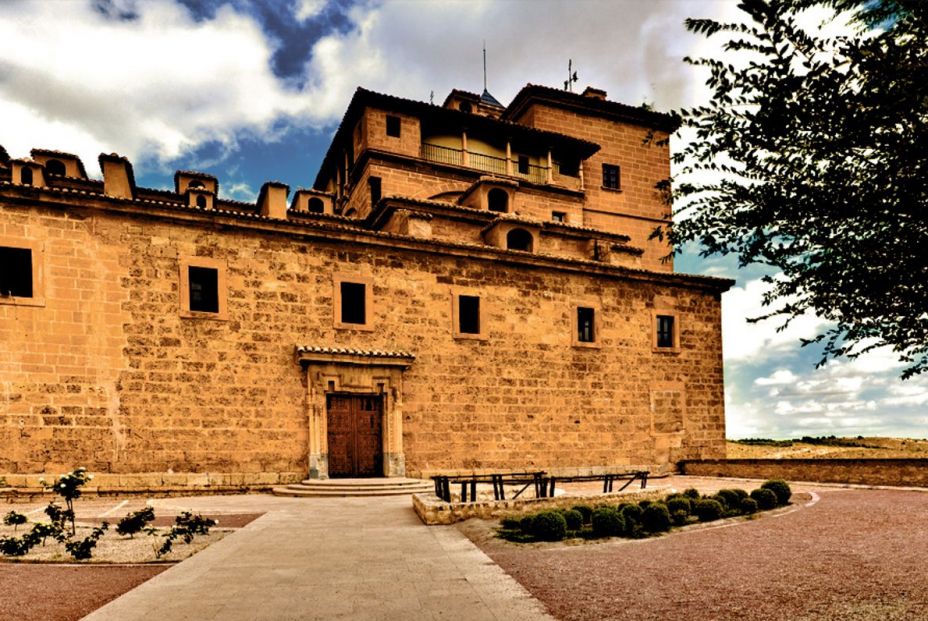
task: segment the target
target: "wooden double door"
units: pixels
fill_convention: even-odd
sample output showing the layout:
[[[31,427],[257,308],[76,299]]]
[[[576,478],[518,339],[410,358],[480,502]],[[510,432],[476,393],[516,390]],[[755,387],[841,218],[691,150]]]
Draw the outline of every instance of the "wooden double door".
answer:
[[[329,394],[327,398],[328,471],[330,477],[376,477],[383,476],[382,456],[382,441],[383,397],[378,395],[351,395]]]

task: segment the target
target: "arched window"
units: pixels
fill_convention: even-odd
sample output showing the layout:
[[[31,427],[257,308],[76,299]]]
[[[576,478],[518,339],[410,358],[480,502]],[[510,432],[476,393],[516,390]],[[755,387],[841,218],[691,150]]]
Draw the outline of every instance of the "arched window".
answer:
[[[466,113],[471,113],[472,111],[472,107],[471,103],[467,102],[461,102],[459,105],[459,110]]]
[[[207,200],[205,196],[201,195],[200,195],[196,197],[196,203],[197,207],[202,208],[206,208],[207,206]]]
[[[506,213],[504,212],[508,212],[508,193],[502,189],[494,188],[489,191],[487,197],[488,207],[489,211]]]
[[[203,183],[198,180],[194,180],[190,182],[189,183],[187,187],[190,188],[203,188],[205,187]]]
[[[45,166],[46,172],[53,175],[57,175],[64,176],[66,173],[66,169],[64,163],[59,160],[55,159],[51,159],[46,162]]]
[[[325,210],[323,201],[317,197],[311,197],[308,202],[308,211],[311,213],[324,213]]]
[[[27,167],[23,167],[21,170],[21,183],[24,185],[33,185],[33,172],[31,168]]]
[[[507,249],[512,250],[517,250],[521,251],[532,252],[533,248],[533,236],[526,229],[516,228],[509,231],[506,238],[507,245]]]

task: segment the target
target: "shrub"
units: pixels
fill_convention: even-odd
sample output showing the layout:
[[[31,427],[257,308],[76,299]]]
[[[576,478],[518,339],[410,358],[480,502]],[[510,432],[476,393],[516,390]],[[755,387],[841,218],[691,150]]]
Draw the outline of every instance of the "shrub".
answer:
[[[734,490],[728,489],[721,489],[716,495],[717,498],[723,498],[725,507],[729,510],[738,511],[741,498]]]
[[[527,534],[531,534],[532,530],[532,523],[535,516],[532,514],[524,516],[520,519],[519,526],[523,533]]]
[[[501,528],[507,530],[520,530],[521,526],[521,521],[517,519],[513,518],[503,518],[500,524]]]
[[[779,502],[775,493],[769,489],[759,488],[751,492],[750,497],[756,501],[760,510],[767,510],[775,508]]]
[[[18,526],[24,524],[28,522],[28,518],[24,515],[11,510],[10,512],[5,515],[3,521],[5,525],[14,527],[14,533],[18,528]]]
[[[678,526],[682,526],[686,525],[689,516],[687,512],[682,510],[679,510],[671,512],[671,520],[674,525]]]
[[[683,491],[683,494],[694,500],[699,499],[700,495],[699,491],[695,488],[688,488]]]
[[[591,517],[591,521],[593,534],[597,537],[602,537],[619,536],[625,531],[626,523],[622,514],[610,507],[601,507],[594,510]]]
[[[562,513],[565,520],[567,529],[574,531],[581,529],[584,521],[583,516],[578,510],[571,509]]]
[[[580,513],[584,524],[590,524],[593,510],[590,506],[586,505],[574,505],[571,509]]]
[[[748,498],[749,496],[748,492],[746,490],[738,488],[737,488],[730,490],[732,491],[736,494],[737,494],[740,499]]]
[[[700,499],[694,503],[693,512],[701,522],[707,522],[716,520],[722,517],[724,510],[722,505],[717,500],[709,499]]]
[[[670,529],[670,514],[667,506],[659,503],[652,503],[643,510],[642,517],[642,525],[645,530],[652,533],[665,532]]]
[[[638,505],[624,505],[620,511],[621,514],[626,521],[632,521],[638,523],[640,522],[643,509]]]
[[[65,529],[65,524],[68,520],[73,522],[74,515],[72,510],[63,509],[58,505],[52,502],[44,509],[44,513],[49,517],[52,526],[57,531],[53,536],[61,542],[66,538]]]
[[[541,541],[558,541],[564,539],[567,529],[567,523],[564,516],[560,513],[555,511],[542,511],[536,515],[532,523],[532,535],[537,539]]]
[[[156,556],[160,557],[170,552],[173,548],[174,541],[179,537],[183,539],[186,544],[191,543],[196,535],[200,534],[204,535],[208,534],[210,528],[219,522],[210,518],[205,518],[199,514],[193,514],[189,512],[183,512],[175,518],[175,523],[170,532],[165,535],[164,541],[160,549],[156,552]],[[524,517],[520,525],[525,521]]]
[[[65,544],[66,549],[72,556],[76,560],[85,560],[91,558],[92,554],[92,550],[96,545],[99,539],[108,528],[109,524],[107,522],[103,522],[100,527],[94,528],[89,536],[83,539],[70,541]]]
[[[7,556],[22,556],[28,553],[30,549],[34,546],[37,540],[28,534],[21,537],[8,537],[6,536],[0,537],[0,554]]]
[[[642,510],[654,503],[650,500],[645,499],[647,500],[641,500],[638,504],[638,505]]]
[[[688,516],[692,510],[692,502],[688,497],[684,496],[674,496],[676,497],[668,498],[667,503],[668,511],[672,514],[678,511],[682,511]]]
[[[792,493],[789,485],[783,480],[768,480],[761,485],[761,489],[767,489],[773,491],[777,498],[778,505],[784,505],[788,504]]]
[[[132,539],[134,534],[140,532],[146,525],[154,520],[155,516],[152,506],[146,506],[145,508],[128,514],[117,523],[116,532],[123,536],[128,535]]]
[[[34,524],[31,530],[31,535],[37,541],[41,540],[42,545],[44,546],[48,537],[58,538],[58,537],[61,532],[60,528],[53,524],[40,522]]]
[[[749,497],[741,499],[740,509],[742,513],[746,515],[750,515],[756,513],[758,509],[758,505],[757,501]]]
[[[71,523],[71,535],[75,535],[74,510],[73,501],[82,495],[81,488],[87,483],[93,479],[93,475],[87,473],[86,468],[80,467],[69,473],[59,476],[51,486],[52,491],[64,498],[68,510],[60,513]],[[44,487],[46,485],[43,479],[40,481]],[[54,518],[51,519],[55,522]]]

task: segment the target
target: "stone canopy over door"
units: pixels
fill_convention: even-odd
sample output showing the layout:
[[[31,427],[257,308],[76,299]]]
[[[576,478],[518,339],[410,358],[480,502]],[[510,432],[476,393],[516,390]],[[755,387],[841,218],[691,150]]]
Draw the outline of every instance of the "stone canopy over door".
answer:
[[[405,352],[391,352],[297,346],[296,359],[306,373],[306,412],[309,430],[308,465],[309,478],[325,479],[331,476],[374,476],[405,477],[405,460],[402,442],[402,373],[414,363],[415,355]],[[374,443],[380,441],[379,453]]]

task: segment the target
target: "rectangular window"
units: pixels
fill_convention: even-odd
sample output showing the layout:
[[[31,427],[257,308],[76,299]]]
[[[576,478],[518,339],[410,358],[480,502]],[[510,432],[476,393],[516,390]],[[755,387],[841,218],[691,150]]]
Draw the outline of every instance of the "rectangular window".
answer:
[[[567,218],[567,214],[564,212],[553,211],[552,214],[552,221],[559,222],[566,222]]]
[[[401,121],[400,117],[395,116],[391,115],[386,115],[386,132],[387,136],[396,137],[401,137]]]
[[[621,186],[620,168],[618,165],[604,164],[602,166],[602,172],[603,180],[602,184],[604,188],[619,190]]]
[[[480,298],[476,296],[462,295],[458,297],[459,305],[459,332],[462,334],[480,334]]]
[[[188,266],[189,296],[189,311],[219,313],[218,269],[206,267]]]
[[[675,346],[674,331],[674,317],[665,315],[657,315],[657,348],[672,348]]]
[[[559,174],[566,176],[576,177],[579,176],[579,160],[575,159],[565,158],[558,163]]]
[[[524,155],[518,155],[518,172],[521,174],[529,174],[529,158]]]
[[[28,248],[6,247],[0,247],[0,296],[9,297],[33,298],[33,261],[32,250]]]
[[[381,199],[382,197],[381,178],[377,177],[369,177],[368,181],[370,190],[371,202],[371,207],[374,208]]]
[[[593,308],[585,307],[577,307],[577,327],[578,333],[577,341],[583,343],[591,343],[595,341],[594,325],[595,311]]]
[[[345,282],[340,282],[341,310],[341,322],[345,324],[366,324],[366,285],[361,283]]]

